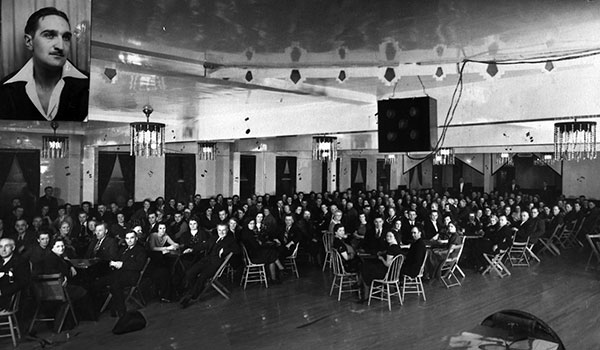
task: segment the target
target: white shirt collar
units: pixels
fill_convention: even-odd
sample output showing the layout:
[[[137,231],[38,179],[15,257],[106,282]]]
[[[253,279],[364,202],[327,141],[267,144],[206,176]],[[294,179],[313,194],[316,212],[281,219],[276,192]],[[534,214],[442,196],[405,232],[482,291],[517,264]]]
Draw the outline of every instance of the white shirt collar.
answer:
[[[15,75],[3,84],[7,84],[17,82],[26,82],[25,90],[27,95],[41,115],[45,117],[48,120],[53,120],[58,112],[60,97],[65,84],[64,78],[67,77],[79,79],[89,79],[67,60],[62,69],[62,76],[52,92],[48,107],[48,111],[47,114],[44,110],[37,94],[35,82],[33,75],[33,59],[31,58]]]

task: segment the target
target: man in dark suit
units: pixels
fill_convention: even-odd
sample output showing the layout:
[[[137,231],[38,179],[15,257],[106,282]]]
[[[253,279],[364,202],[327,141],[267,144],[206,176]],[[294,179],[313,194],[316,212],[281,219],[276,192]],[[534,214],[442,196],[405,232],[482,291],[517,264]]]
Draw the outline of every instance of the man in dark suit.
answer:
[[[52,219],[56,219],[58,208],[58,202],[57,198],[53,196],[53,186],[47,186],[44,190],[45,194],[38,199],[38,204],[37,206],[39,211],[43,206],[48,206],[50,210],[49,209],[49,214]]]
[[[220,266],[225,258],[230,253],[236,253],[240,250],[233,236],[227,234],[228,230],[228,226],[220,223],[217,227],[217,235],[211,236],[208,242],[207,255],[202,259],[193,265],[186,271],[185,282],[190,288],[180,300],[180,304],[182,308],[186,308],[193,299],[197,299],[203,290],[208,279],[213,276]]]
[[[19,256],[14,254],[15,248],[15,241],[11,238],[2,238],[0,241],[0,310],[4,310],[8,309],[13,295],[20,291],[25,289],[29,284],[31,280],[29,265],[27,261]]]
[[[418,275],[425,259],[426,255],[426,247],[421,237],[422,234],[418,226],[416,226],[411,228],[412,237],[414,241],[411,245],[405,259],[401,269],[401,274],[414,278]]]
[[[125,236],[127,247],[120,252],[115,259],[110,261],[109,266],[113,269],[111,273],[99,282],[105,286],[108,285],[112,296],[112,301],[111,308],[119,317],[126,313],[126,307],[124,297],[124,288],[130,286],[134,286],[137,282],[141,271],[146,263],[147,257],[146,251],[142,246],[137,244],[137,235],[133,232],[128,232]]]
[[[65,13],[52,7],[46,7],[37,11],[30,16],[25,27],[25,47],[32,52],[32,57],[20,70],[5,77],[0,83],[0,119],[79,121],[83,121],[87,115],[89,88],[89,80],[88,75],[78,70],[67,58],[70,54],[72,35],[68,18]]]
[[[369,227],[365,233],[364,246],[365,251],[374,254],[387,250],[387,243],[385,239],[386,235],[386,231],[384,229],[384,219],[381,217],[377,217],[374,219],[374,223],[373,227]]]
[[[277,244],[279,251],[279,255],[280,261],[291,255],[301,238],[301,234],[299,230],[295,224],[294,219],[292,214],[287,214],[284,219],[284,226],[277,234],[272,237],[273,241]]]
[[[26,250],[36,243],[37,236],[30,230],[26,220],[24,219],[19,219],[15,222],[14,229],[14,233],[12,236],[16,244],[16,252],[19,254],[24,254]]]
[[[108,230],[105,223],[97,223],[95,230],[95,236],[90,243],[84,257],[88,259],[96,258],[100,260],[99,262],[92,266],[89,270],[91,277],[100,277],[104,276],[110,272],[109,268],[109,262],[118,258],[118,245],[115,239],[108,236]]]
[[[438,239],[439,235],[438,211],[432,211],[429,216],[429,219],[424,221],[424,239],[429,240],[434,240]]]

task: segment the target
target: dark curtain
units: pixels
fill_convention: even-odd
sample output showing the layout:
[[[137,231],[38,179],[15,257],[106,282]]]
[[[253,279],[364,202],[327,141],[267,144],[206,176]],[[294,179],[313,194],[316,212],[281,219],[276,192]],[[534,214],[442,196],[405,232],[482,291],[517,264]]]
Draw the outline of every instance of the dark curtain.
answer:
[[[363,158],[351,158],[351,188],[356,191],[359,190],[366,190],[366,174],[367,160]]]
[[[117,157],[117,153],[107,152],[99,152],[98,161],[98,202],[101,203],[102,201],[101,199],[110,181],[111,176],[115,166],[115,162]]]
[[[28,212],[32,212],[33,208],[36,206],[40,191],[40,153],[37,149],[36,151],[20,151],[15,153],[15,159],[19,162],[24,178],[26,182],[26,186],[23,190],[21,199],[25,208]]]
[[[0,163],[2,166],[2,171],[0,171],[0,190],[2,189],[8,177],[15,155],[13,151],[7,152],[2,151],[1,153],[0,151]]]
[[[196,176],[195,172],[196,164],[196,156],[193,154],[167,154],[165,161],[165,198],[174,198],[178,201],[188,202],[190,195],[195,194],[196,180]]]
[[[124,184],[127,191],[129,195],[129,197],[133,197],[135,182],[135,158],[127,153],[118,153],[118,160],[120,164],[124,180]]]

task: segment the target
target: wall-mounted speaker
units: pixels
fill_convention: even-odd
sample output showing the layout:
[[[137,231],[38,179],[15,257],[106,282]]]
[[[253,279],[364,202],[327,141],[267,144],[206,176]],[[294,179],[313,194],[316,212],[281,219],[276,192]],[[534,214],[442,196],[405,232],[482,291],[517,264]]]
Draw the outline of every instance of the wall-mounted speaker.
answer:
[[[437,104],[435,99],[428,97],[420,97],[416,98],[392,99],[378,101],[378,148],[379,152],[403,152],[430,151],[434,149],[437,142]]]

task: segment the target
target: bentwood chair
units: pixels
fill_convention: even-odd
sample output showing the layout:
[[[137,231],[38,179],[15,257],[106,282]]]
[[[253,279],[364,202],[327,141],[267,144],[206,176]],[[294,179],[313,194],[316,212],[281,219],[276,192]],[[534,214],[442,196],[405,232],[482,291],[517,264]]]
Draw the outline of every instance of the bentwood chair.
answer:
[[[266,272],[265,265],[264,263],[258,264],[252,262],[244,245],[242,245],[243,256],[245,265],[241,280],[240,285],[244,284],[244,291],[246,288],[248,283],[257,282],[261,284],[264,282],[265,287],[268,288],[268,284]]]
[[[428,259],[429,253],[430,255],[430,250],[427,250],[418,275],[414,278],[406,275],[404,275],[402,290],[402,299],[405,300],[405,294],[413,294],[422,295],[424,301],[426,301],[425,293],[422,281],[425,265]]]
[[[512,275],[504,264],[503,261],[507,253],[506,249],[505,251],[500,251],[496,254],[489,254],[483,253],[483,256],[488,263],[488,267],[482,272],[482,276],[493,271],[501,278]]]
[[[143,294],[141,290],[140,285],[142,281],[148,266],[150,262],[150,258],[147,259],[140,273],[135,285],[130,287],[126,297],[125,302],[126,303],[130,300],[136,304],[142,309],[146,304]],[[112,299],[112,295],[110,292],[101,308],[100,313],[104,312]]]
[[[384,301],[387,301],[389,310],[391,311],[391,297],[397,295],[402,306],[403,304],[402,295],[399,283],[400,283],[400,272],[404,257],[403,255],[397,255],[392,261],[383,279],[376,279],[372,280],[369,294],[368,305],[370,305],[372,299],[376,299]]]
[[[359,299],[361,295],[361,289],[359,285],[358,275],[357,273],[347,272],[343,264],[343,259],[338,251],[332,248],[331,252],[333,273],[333,279],[330,291],[330,297],[337,286],[338,290],[338,301],[340,301],[342,293],[347,292],[358,292]]]
[[[332,244],[335,236],[327,231],[323,231],[323,234],[322,239],[325,252],[325,256],[323,264],[322,271],[325,271],[326,266],[332,267]]]
[[[591,250],[590,255],[587,262],[585,270],[586,271],[590,268],[590,264],[595,257],[596,263],[596,268],[600,266],[600,234],[586,234],[586,238],[589,244],[590,244]]]
[[[455,286],[461,286],[461,283],[454,271],[458,272],[458,263],[462,253],[464,244],[459,245],[452,245],[448,251],[447,255],[440,268],[440,279],[447,288]]]
[[[72,303],[66,289],[66,283],[62,274],[48,274],[44,275],[39,275],[32,281],[33,291],[37,304],[35,312],[28,331],[31,332],[34,326],[37,321],[55,321],[55,317],[38,318],[38,317],[42,303],[47,302],[58,302],[65,305],[64,312],[58,312],[58,316],[60,317],[57,332],[59,334],[69,313],[72,317],[74,322],[77,326],[77,319],[74,312]]]
[[[291,269],[292,273],[296,275],[297,278],[299,278],[298,268],[297,267],[296,260],[300,244],[298,242],[292,254],[292,255],[289,256],[285,258],[284,265],[287,270],[287,268]]]
[[[529,267],[530,265],[529,258],[527,253],[527,249],[529,244],[529,238],[525,241],[515,241],[513,236],[513,242],[508,252],[508,258],[510,263],[512,267],[519,266],[524,266]]]
[[[7,310],[0,310],[0,320],[6,318],[6,322],[0,322],[0,329],[10,331],[6,334],[0,334],[0,337],[11,337],[13,343],[13,347],[17,347],[17,339],[21,339],[21,335],[16,315],[17,314],[20,300],[20,291],[12,296],[10,304]]]

